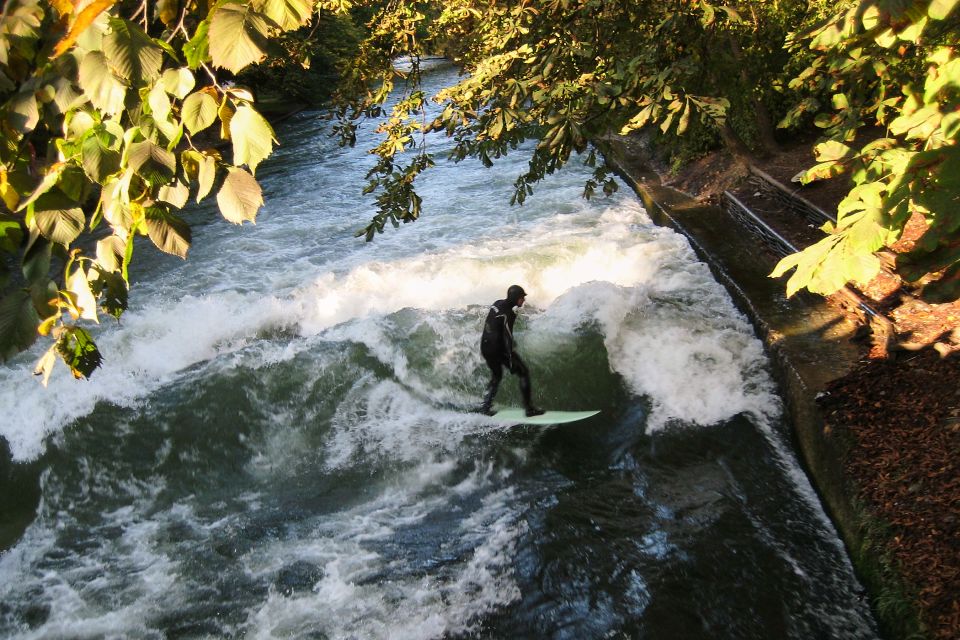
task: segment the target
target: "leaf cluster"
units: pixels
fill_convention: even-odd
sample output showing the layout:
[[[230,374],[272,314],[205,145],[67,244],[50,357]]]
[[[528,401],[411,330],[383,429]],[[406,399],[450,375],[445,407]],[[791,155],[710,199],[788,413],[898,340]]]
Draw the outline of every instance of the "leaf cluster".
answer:
[[[609,194],[617,185],[595,151],[610,134],[625,134],[653,127],[663,134],[683,136],[692,130],[707,138],[731,131],[728,118],[754,118],[756,103],[739,96],[759,94],[782,69],[788,54],[781,48],[789,24],[807,3],[791,0],[773,5],[758,0],[733,4],[703,0],[662,3],[649,0],[627,3],[614,0],[526,0],[510,3],[457,0],[430,5],[423,3],[392,3],[371,24],[372,32],[356,62],[356,80],[341,93],[340,129],[347,144],[353,141],[354,120],[381,112],[398,83],[409,98],[419,90],[416,61],[426,53],[441,51],[461,65],[465,73],[459,82],[428,98],[441,105],[441,114],[426,121],[424,102],[412,107],[406,98],[391,105],[390,125],[383,130],[386,139],[374,151],[383,161],[372,177],[371,190],[383,188],[386,199],[372,225],[362,232],[370,239],[391,216],[386,205],[396,195],[408,203],[415,200],[408,189],[395,189],[401,174],[407,180],[430,162],[412,161],[409,170],[394,171],[394,165],[401,150],[423,152],[426,132],[443,132],[456,141],[450,157],[457,161],[475,157],[487,167],[528,140],[537,140],[525,174],[518,176],[512,201],[522,204],[537,182],[565,165],[576,154],[596,169],[583,190],[588,198],[600,188]],[[414,207],[402,206],[393,210],[398,220],[415,220]],[[412,60],[414,70],[406,74],[391,63],[399,56]],[[736,99],[739,113],[730,114]]]
[[[832,293],[849,281],[867,282],[881,269],[875,251],[898,242],[910,218],[922,218],[926,229],[912,250],[897,256],[897,272],[910,281],[926,283],[924,294],[930,300],[952,300],[960,297],[960,147],[960,31],[956,0],[914,0],[902,2],[863,0],[851,3],[789,39],[792,48],[813,51],[811,62],[790,84],[807,95],[786,118],[796,118],[803,110],[816,113],[815,124],[824,130],[824,140],[815,147],[817,163],[801,177],[806,182],[848,175],[854,186],[838,207],[836,224],[824,228],[828,235],[816,245],[783,259],[772,274],[775,278],[795,268],[787,283],[788,295],[803,288],[822,294]],[[869,127],[883,133],[860,145],[858,134]]]
[[[41,335],[53,342],[36,367],[45,383],[59,357],[77,377],[89,376],[103,360],[91,335],[81,322],[98,323],[102,313],[118,319],[126,308],[130,266],[137,238],[145,238],[162,251],[185,258],[192,240],[189,222],[178,212],[191,198],[198,202],[214,193],[222,216],[233,223],[253,222],[263,200],[254,172],[271,153],[277,140],[269,123],[257,112],[252,92],[224,79],[266,59],[272,38],[310,23],[317,3],[307,0],[159,0],[134,4],[102,0],[86,3],[7,0],[0,18],[0,200],[0,358],[6,359],[31,345]],[[317,11],[347,11],[347,4],[330,0],[318,3]]]

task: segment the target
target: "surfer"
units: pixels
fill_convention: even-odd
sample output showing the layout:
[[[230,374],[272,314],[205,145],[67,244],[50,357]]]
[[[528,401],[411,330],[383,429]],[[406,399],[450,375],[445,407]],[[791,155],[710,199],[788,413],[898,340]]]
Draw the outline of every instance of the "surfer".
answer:
[[[481,353],[491,371],[491,378],[487,386],[485,395],[479,411],[488,415],[493,415],[492,404],[503,376],[503,367],[507,367],[510,372],[519,377],[519,385],[526,415],[530,417],[543,414],[544,410],[534,406],[531,401],[532,393],[529,370],[514,348],[513,328],[516,317],[515,308],[522,307],[525,301],[526,293],[518,284],[508,287],[506,299],[498,300],[491,306],[485,321],[481,339]]]

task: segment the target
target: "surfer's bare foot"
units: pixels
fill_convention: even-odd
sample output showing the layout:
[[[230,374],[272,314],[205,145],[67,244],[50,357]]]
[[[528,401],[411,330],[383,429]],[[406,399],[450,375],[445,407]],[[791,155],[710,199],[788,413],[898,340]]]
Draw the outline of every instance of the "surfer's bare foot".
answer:
[[[542,415],[546,412],[544,410],[533,406],[531,406],[526,408],[526,413],[525,411],[527,417],[532,417]]]
[[[484,415],[491,416],[496,415],[497,411],[489,407],[481,407],[476,408],[476,412]]]

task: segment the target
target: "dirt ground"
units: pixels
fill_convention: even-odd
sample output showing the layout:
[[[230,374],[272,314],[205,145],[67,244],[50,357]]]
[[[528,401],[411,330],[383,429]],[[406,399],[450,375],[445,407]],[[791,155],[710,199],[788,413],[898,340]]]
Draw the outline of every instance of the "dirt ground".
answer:
[[[932,306],[919,300],[910,287],[888,272],[855,288],[864,300],[889,320],[894,332],[889,350],[865,342],[863,359],[852,373],[832,383],[819,400],[828,431],[850,433],[853,445],[844,464],[860,490],[859,499],[882,526],[883,551],[900,572],[917,604],[929,637],[943,640],[960,638],[960,356],[956,352],[960,338],[960,301]],[[669,184],[702,200],[717,201],[725,189],[738,194],[754,210],[766,210],[776,217],[778,206],[764,199],[747,181],[748,172],[720,152],[701,159],[666,180]],[[837,179],[803,186],[791,179],[813,163],[810,144],[798,144],[758,163],[762,170],[821,209],[833,213],[849,186]],[[808,224],[777,227],[798,248],[817,241],[824,233]],[[922,219],[912,221],[900,242],[888,254],[888,258],[910,247],[925,228]]]

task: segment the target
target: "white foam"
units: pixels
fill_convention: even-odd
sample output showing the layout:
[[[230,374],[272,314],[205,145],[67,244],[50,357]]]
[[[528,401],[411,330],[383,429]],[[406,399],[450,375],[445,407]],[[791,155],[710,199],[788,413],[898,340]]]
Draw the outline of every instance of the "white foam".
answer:
[[[322,568],[324,574],[310,590],[287,595],[272,591],[251,615],[243,633],[249,637],[264,638],[320,631],[332,637],[397,638],[426,639],[467,631],[478,617],[519,597],[511,565],[518,537],[526,532],[526,525],[517,519],[517,497],[510,488],[485,494],[480,507],[462,520],[459,537],[443,543],[470,550],[464,556],[427,574],[406,565],[406,559],[386,557],[372,550],[368,543],[389,540],[397,530],[417,524],[435,510],[449,511],[451,497],[489,491],[491,482],[503,479],[489,466],[478,467],[468,478],[452,487],[437,481],[453,469],[453,459],[440,459],[415,466],[374,499],[355,508],[308,523],[296,541],[278,541],[257,549],[243,559],[248,574],[268,579],[289,563],[304,561]]]

